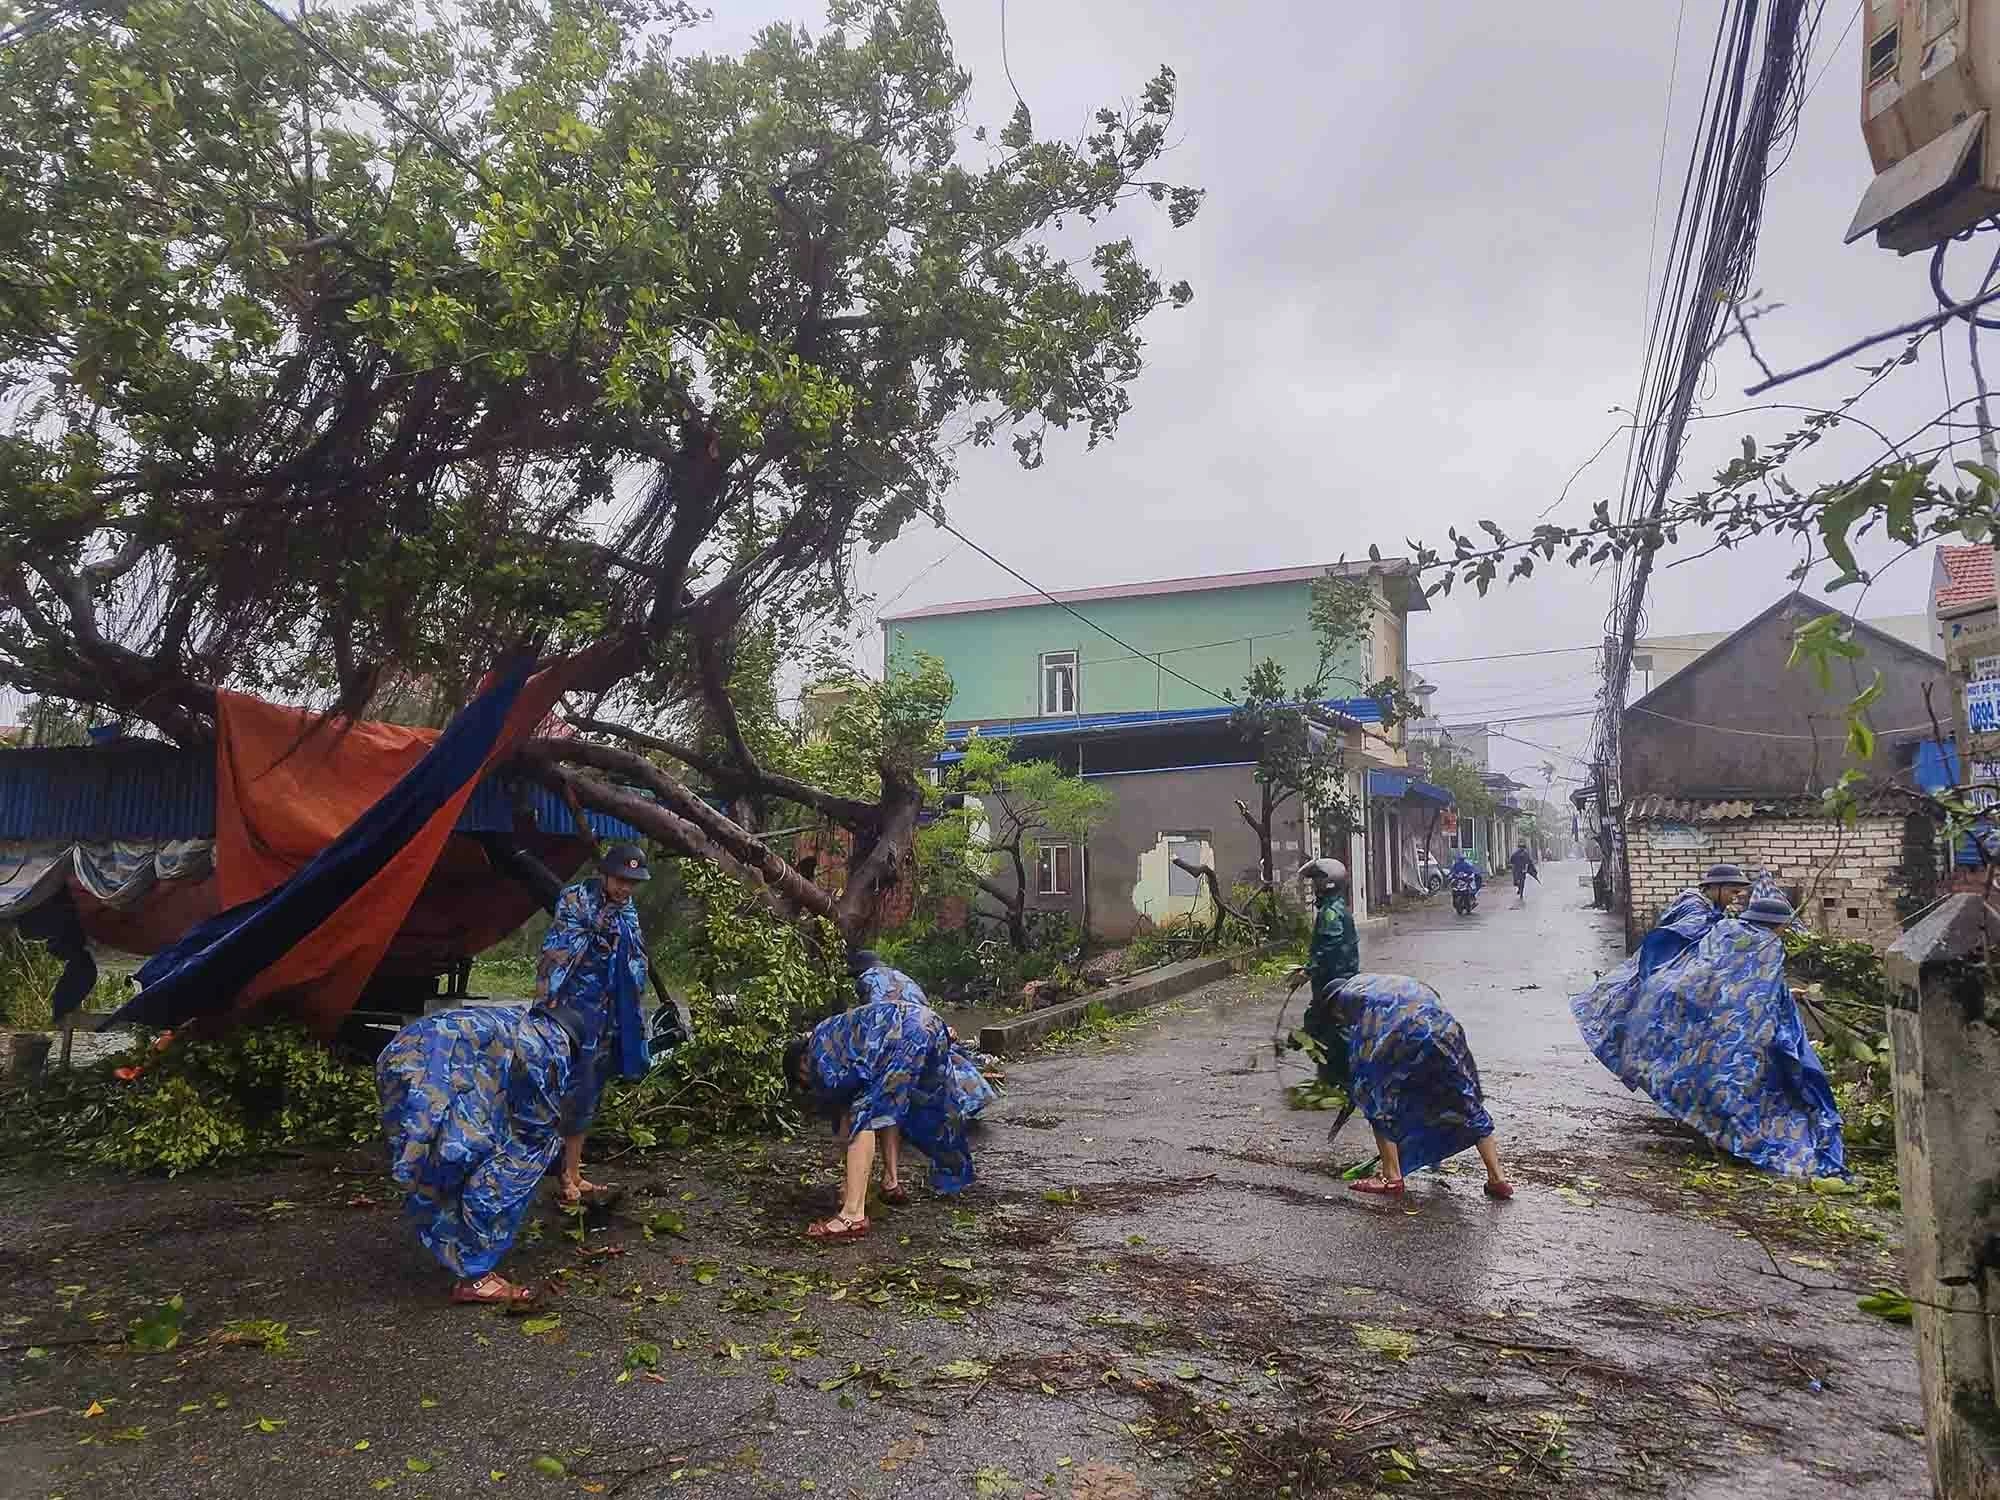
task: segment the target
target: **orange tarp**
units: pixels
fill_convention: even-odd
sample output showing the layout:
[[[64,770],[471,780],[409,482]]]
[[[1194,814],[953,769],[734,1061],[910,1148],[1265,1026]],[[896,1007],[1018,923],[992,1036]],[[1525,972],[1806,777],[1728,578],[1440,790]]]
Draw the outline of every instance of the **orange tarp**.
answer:
[[[267,893],[294,875],[378,800],[430,749],[439,732],[369,722],[314,722],[314,715],[233,693],[219,695],[216,803],[216,863],[224,910]],[[298,1017],[328,1035],[351,1010],[418,897],[479,780],[537,727],[588,661],[588,655],[566,659],[531,677],[521,690],[486,760],[385,865],[325,921],[262,972],[238,1000],[240,1010],[284,991],[293,993]]]

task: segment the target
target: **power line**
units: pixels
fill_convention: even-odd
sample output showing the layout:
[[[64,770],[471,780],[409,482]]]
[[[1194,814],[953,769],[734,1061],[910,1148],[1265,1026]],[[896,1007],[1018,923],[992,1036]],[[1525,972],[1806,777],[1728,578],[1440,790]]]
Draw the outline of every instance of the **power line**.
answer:
[[[1060,608],[1086,626],[1135,656],[1147,655],[1084,615],[967,536],[948,520],[938,519],[937,524],[1025,586]],[[1233,699],[1186,676],[1160,662],[1157,667],[1161,672],[1221,703],[1233,703]]]
[[[468,161],[440,134],[408,113],[390,96],[377,88],[299,22],[287,16],[267,0],[244,1],[280,24],[306,47],[329,63],[372,99],[383,110],[406,127],[420,135],[448,159],[490,191],[497,190],[480,168]]]
[[[1429,660],[1409,663],[1410,667],[1425,666],[1436,666],[1515,659],[1579,652],[1598,652],[1604,649],[1602,641],[1585,645],[1558,647]]]

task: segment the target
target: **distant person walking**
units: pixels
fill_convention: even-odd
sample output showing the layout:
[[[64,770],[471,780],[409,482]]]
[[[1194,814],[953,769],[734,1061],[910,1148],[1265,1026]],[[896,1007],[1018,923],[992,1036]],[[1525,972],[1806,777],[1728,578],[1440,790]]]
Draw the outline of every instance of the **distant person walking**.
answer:
[[[1524,899],[1526,880],[1532,876],[1539,884],[1539,874],[1535,861],[1526,841],[1522,839],[1508,860],[1518,899]]]

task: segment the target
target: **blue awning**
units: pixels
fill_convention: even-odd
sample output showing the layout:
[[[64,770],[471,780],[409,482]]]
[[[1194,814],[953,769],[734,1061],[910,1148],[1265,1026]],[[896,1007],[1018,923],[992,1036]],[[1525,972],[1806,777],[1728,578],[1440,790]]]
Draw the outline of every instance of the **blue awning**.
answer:
[[[1414,773],[1370,768],[1367,774],[1367,793],[1372,798],[1384,798],[1392,800],[1411,798],[1447,807],[1455,805],[1455,796],[1448,790],[1425,781]]]

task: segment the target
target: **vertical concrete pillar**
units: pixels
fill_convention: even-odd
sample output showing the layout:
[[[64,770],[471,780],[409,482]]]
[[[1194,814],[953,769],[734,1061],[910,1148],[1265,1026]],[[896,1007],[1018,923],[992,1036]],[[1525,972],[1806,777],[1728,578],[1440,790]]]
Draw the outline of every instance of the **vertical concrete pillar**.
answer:
[[[1889,1013],[1893,1060],[1898,1166],[1905,1224],[1905,1253],[1932,1481],[1942,1500],[2000,1500],[2000,995],[1989,995],[1985,972],[1987,914],[1980,895],[1952,895],[1890,948],[1884,967],[1897,995]]]

